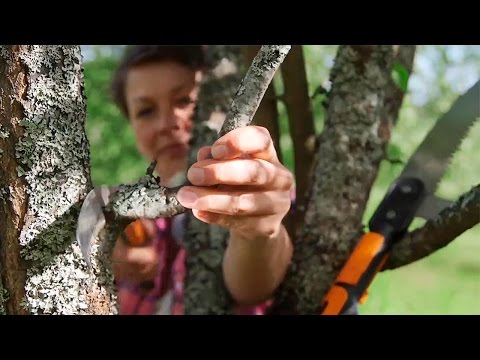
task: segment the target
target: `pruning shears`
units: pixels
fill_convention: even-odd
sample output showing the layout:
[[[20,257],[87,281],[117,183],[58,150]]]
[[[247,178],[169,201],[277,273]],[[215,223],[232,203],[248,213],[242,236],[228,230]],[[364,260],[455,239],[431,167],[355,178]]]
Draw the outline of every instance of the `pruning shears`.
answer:
[[[456,100],[448,112],[440,118],[408,161],[399,177],[393,182],[368,223],[369,230],[359,240],[356,246],[337,276],[332,286],[325,297],[320,311],[321,315],[340,315],[353,314],[358,304],[362,304],[366,301],[367,291],[374,278],[384,265],[394,244],[402,239],[415,217],[430,219],[435,216],[452,202],[435,196],[435,191],[449,164],[451,158],[474,123],[480,116],[480,81],[477,81],[470,89]]]

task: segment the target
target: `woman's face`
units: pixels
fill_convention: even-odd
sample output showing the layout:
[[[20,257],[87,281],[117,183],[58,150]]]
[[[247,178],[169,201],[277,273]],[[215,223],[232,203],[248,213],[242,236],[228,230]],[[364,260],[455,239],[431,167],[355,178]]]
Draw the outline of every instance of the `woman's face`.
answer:
[[[180,171],[186,170],[188,152],[189,150],[188,143],[191,137],[192,119],[196,102],[198,98],[199,86],[201,75],[201,71],[194,71],[189,68],[173,62],[161,62],[138,65],[129,70],[126,79],[125,92],[128,114],[136,136],[138,149],[149,161],[157,159],[157,171],[163,182],[171,178]]]

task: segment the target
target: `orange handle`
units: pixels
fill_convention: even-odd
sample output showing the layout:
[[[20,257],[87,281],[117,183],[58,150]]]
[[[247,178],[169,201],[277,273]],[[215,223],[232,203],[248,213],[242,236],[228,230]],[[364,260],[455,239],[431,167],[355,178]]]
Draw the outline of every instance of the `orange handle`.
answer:
[[[124,239],[129,245],[134,246],[143,246],[147,244],[149,239],[145,228],[141,220],[136,220],[128,225],[124,231],[126,235]]]
[[[122,238],[128,245],[133,246],[145,246],[149,241],[149,237],[144,225],[141,220],[136,220],[129,224],[121,234]],[[145,281],[139,285],[145,290],[151,290],[154,286],[154,281]]]
[[[366,291],[375,276],[383,266],[387,258],[387,254],[383,251],[385,248],[385,239],[382,234],[374,232],[368,232],[362,236],[351,255],[338,275],[332,287],[326,295],[324,299],[324,307],[321,314],[328,315],[336,315],[340,314],[357,301],[357,297],[362,304],[366,298]]]

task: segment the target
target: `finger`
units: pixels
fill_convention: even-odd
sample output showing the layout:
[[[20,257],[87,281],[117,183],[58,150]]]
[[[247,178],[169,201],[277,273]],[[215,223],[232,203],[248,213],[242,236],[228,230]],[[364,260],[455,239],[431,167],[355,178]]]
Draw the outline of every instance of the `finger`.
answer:
[[[221,184],[226,185],[233,185],[262,186],[269,189],[288,190],[293,186],[293,176],[290,171],[280,164],[276,165],[270,162],[260,159],[237,159],[222,161],[209,159],[195,163],[188,171],[187,176],[189,180],[193,185],[202,186],[208,186]]]
[[[248,155],[252,157],[266,160],[277,163],[279,162],[275,148],[269,132],[266,128],[258,126],[246,126],[246,127],[235,129],[226,134],[220,138],[213,144],[211,152],[214,159],[229,159],[241,157]]]
[[[262,216],[254,216],[242,217],[240,222],[238,217],[209,212],[193,209],[192,212],[194,216],[200,220],[209,224],[215,225],[234,230],[244,236],[242,237],[253,239],[258,236],[267,237],[273,237],[278,235],[278,228],[273,225],[277,223],[276,218],[279,216],[273,215],[268,217]]]
[[[201,161],[206,159],[210,157],[211,153],[211,146],[204,146],[199,149],[197,153],[197,161]]]
[[[280,192],[276,191],[266,192],[251,192],[229,191],[222,190],[205,187],[195,187],[185,186],[178,192],[177,197],[180,203],[185,207],[204,211],[237,216],[246,216],[265,215],[287,213],[290,206],[289,192]]]

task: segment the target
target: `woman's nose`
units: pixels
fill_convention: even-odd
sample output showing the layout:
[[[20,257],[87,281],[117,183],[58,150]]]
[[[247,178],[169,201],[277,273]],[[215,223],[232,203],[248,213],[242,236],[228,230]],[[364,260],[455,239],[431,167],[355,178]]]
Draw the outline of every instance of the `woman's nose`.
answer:
[[[169,131],[175,129],[179,127],[178,120],[173,111],[170,111],[166,112],[160,113],[157,119],[156,124],[156,130],[161,132],[162,131]]]

